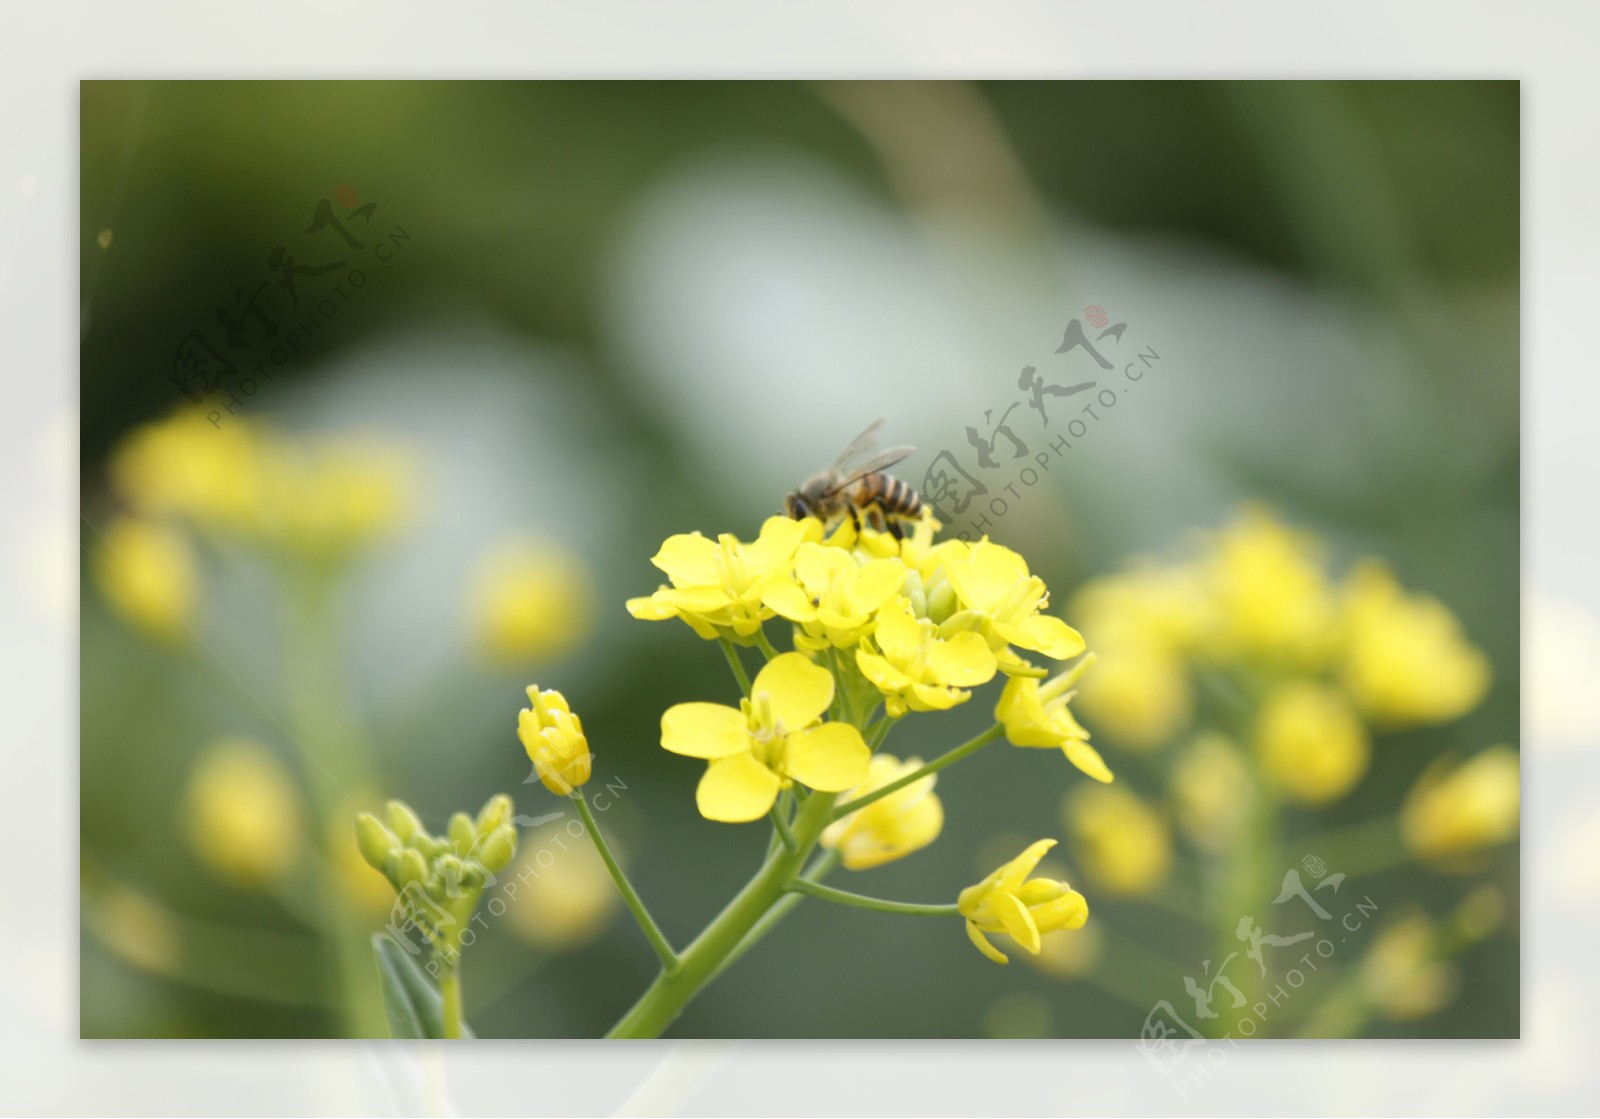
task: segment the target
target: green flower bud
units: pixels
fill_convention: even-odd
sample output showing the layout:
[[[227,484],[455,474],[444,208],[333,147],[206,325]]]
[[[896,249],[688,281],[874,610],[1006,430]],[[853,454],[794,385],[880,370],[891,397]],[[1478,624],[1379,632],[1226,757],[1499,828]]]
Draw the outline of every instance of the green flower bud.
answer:
[[[369,813],[361,813],[356,820],[356,835],[360,852],[367,863],[380,872],[385,871],[387,860],[391,852],[400,846],[400,840],[392,833],[374,816]]]
[[[941,624],[955,614],[959,605],[959,601],[952,585],[946,580],[939,580],[936,585],[926,596],[926,615],[937,624]]]
[[[462,865],[461,884],[466,890],[479,890],[486,884],[487,874],[483,865],[475,858],[467,858]]]
[[[476,831],[472,818],[463,812],[457,812],[449,819],[448,836],[458,854],[464,854],[470,851],[476,840]]]
[[[477,817],[475,829],[478,836],[487,836],[502,825],[510,822],[513,812],[513,804],[511,798],[504,794],[496,794],[486,802]]]
[[[400,851],[397,872],[394,880],[397,890],[403,889],[410,884],[421,882],[427,877],[428,871],[427,863],[420,852],[411,848],[405,848]]]
[[[419,819],[410,807],[400,800],[389,800],[386,805],[386,814],[391,828],[402,842],[408,842],[417,834],[424,831]]]
[[[509,864],[514,856],[516,847],[516,831],[510,824],[501,824],[480,843],[476,857],[491,874],[497,874]]]

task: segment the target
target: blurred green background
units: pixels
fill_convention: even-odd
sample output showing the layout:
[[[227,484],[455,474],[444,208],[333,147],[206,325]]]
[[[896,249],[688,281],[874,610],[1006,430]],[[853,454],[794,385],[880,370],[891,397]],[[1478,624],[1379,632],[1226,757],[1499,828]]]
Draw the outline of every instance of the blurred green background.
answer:
[[[1323,830],[1391,815],[1416,777],[1440,753],[1518,743],[1518,87],[1515,82],[806,84],[800,83],[84,83],[81,87],[82,470],[85,570],[119,501],[106,476],[112,450],[134,428],[186,406],[168,371],[190,330],[221,336],[217,310],[277,279],[268,257],[282,245],[305,267],[358,255],[328,230],[306,233],[326,198],[371,263],[363,288],[331,294],[337,275],[297,277],[302,300],[340,300],[298,352],[241,398],[236,414],[300,434],[361,429],[411,445],[419,463],[412,523],[353,569],[336,610],[351,705],[364,721],[380,786],[362,795],[405,797],[432,827],[503,789],[530,815],[561,807],[534,783],[514,729],[525,683],[561,688],[585,720],[600,777],[627,784],[604,819],[669,937],[689,939],[759,864],[766,831],[702,821],[692,807],[699,766],[657,748],[659,712],[674,702],[731,696],[720,654],[676,623],[634,622],[621,605],[660,581],[648,560],[669,533],[733,531],[747,540],[789,489],[875,416],[919,452],[898,473],[918,485],[938,450],[969,456],[965,426],[986,431],[1015,400],[1021,366],[1050,370],[1066,322],[1098,303],[1162,364],[988,529],[1048,580],[1059,612],[1077,584],[1259,499],[1326,541],[1337,573],[1360,553],[1384,556],[1407,586],[1442,599],[1493,665],[1488,697],[1460,721],[1376,738],[1372,769],[1352,794],[1325,810],[1289,812],[1284,851],[1297,859]],[[269,572],[223,550],[207,551],[199,637],[163,647],[128,626],[87,581],[82,598],[81,816],[85,883],[81,1029],[85,1036],[321,1036],[339,1033],[316,937],[291,899],[220,880],[187,843],[185,789],[207,744],[241,734],[299,766],[283,728],[283,627]],[[988,964],[954,925],[806,904],[683,1015],[674,1035],[760,1037],[1045,1035],[1134,1038],[1156,999],[1174,1000],[1215,948],[1211,931],[1168,906],[1088,895],[1104,955],[1131,943],[1115,984]],[[481,1036],[600,1036],[653,976],[650,951],[621,911],[559,951],[494,926],[467,957],[466,1015]],[[946,829],[927,852],[837,884],[897,898],[946,899],[1035,837],[1061,833],[1060,798],[1082,776],[1038,752],[995,748],[941,780]],[[577,556],[593,585],[593,628],[561,655],[487,667],[474,657],[465,601],[483,551],[523,532]],[[1362,1022],[1368,1036],[1514,1036],[1519,1028],[1515,851],[1480,872],[1512,907],[1501,929],[1460,954],[1461,991],[1432,1014]],[[1439,917],[1461,900],[1463,880],[1408,864],[1350,877],[1390,915],[1415,905]],[[895,752],[930,756],[987,726],[995,685],[949,716],[897,729]],[[1149,796],[1164,788],[1162,754],[1133,757],[1095,736],[1118,778]],[[1035,453],[1049,442],[1026,404],[1009,418]],[[1171,877],[1201,889],[1181,843]],[[371,246],[397,227],[405,236],[380,263]]]

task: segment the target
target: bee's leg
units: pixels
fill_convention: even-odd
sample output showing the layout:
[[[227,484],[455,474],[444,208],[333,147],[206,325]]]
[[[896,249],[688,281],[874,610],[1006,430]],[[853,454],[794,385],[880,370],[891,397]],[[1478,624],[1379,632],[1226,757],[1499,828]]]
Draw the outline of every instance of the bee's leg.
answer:
[[[902,522],[897,518],[891,518],[888,522],[888,531],[896,541],[903,540],[904,532]]]
[[[855,533],[859,536],[861,528],[861,520],[856,506],[852,503],[847,503],[846,506]]]

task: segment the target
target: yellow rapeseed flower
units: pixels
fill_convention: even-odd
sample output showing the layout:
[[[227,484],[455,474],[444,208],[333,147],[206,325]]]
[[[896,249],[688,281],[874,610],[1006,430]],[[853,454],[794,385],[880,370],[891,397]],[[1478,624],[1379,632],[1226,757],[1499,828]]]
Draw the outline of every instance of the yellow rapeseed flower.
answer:
[[[134,626],[164,641],[181,639],[193,620],[198,595],[196,565],[188,539],[179,530],[159,522],[121,516],[110,523],[92,547],[92,572],[108,603]]]
[[[518,719],[518,735],[543,785],[555,795],[567,796],[591,779],[592,759],[580,719],[571,709],[561,692],[540,689],[535,685],[529,685],[526,690],[532,707],[521,709]]]
[[[794,557],[792,577],[770,580],[763,589],[761,599],[763,605],[800,627],[796,635],[797,646],[814,650],[830,647],[851,649],[874,628],[877,612],[896,597],[904,579],[904,567],[897,559],[873,559],[859,564],[849,551],[808,541],[800,545]]]
[[[944,544],[943,569],[957,597],[959,609],[943,625],[947,633],[971,628],[983,635],[998,658],[1000,669],[1010,675],[1044,676],[1045,671],[1034,667],[1017,654],[1010,646],[1036,652],[1057,660],[1067,660],[1085,651],[1083,636],[1060,619],[1040,612],[1048,605],[1048,591],[1042,579],[1030,573],[1026,561],[1015,552],[985,538],[972,546],[956,540]]]
[[[1080,687],[1078,706],[1084,717],[1120,745],[1143,752],[1164,745],[1188,725],[1194,710],[1194,692],[1188,663],[1182,656],[1154,643],[1114,641],[1096,645],[1097,666]]]
[[[940,637],[940,629],[930,619],[913,617],[911,604],[902,597],[880,611],[872,637],[862,643],[855,656],[862,674],[884,694],[887,714],[898,718],[908,710],[925,711],[945,710],[969,698],[971,692],[964,690],[988,682],[997,670],[997,659],[981,635],[971,631],[956,633],[948,641]]]
[[[1277,686],[1266,698],[1258,717],[1256,735],[1257,755],[1266,778],[1292,799],[1312,807],[1327,804],[1345,795],[1363,777],[1369,764],[1370,746],[1367,731],[1342,691],[1308,680],[1296,679]]]
[[[1255,790],[1246,764],[1238,747],[1224,736],[1214,732],[1200,735],[1176,757],[1170,776],[1170,794],[1177,822],[1191,842],[1202,849],[1216,853],[1228,850],[1239,839],[1251,814]]]
[[[1419,857],[1448,869],[1470,869],[1469,857],[1483,849],[1515,839],[1520,828],[1520,766],[1518,754],[1507,746],[1494,746],[1458,765],[1446,757],[1428,767],[1407,795],[1401,813],[1401,830],[1407,844]]]
[[[1100,755],[1088,742],[1089,735],[1073,715],[1068,705],[1073,696],[1072,686],[1092,661],[1086,658],[1070,670],[1042,684],[1034,677],[1013,676],[1006,684],[995,711],[996,720],[1004,726],[1008,742],[1023,747],[1059,748],[1073,765],[1097,781],[1110,782],[1114,777]]]
[[[1286,527],[1263,507],[1251,505],[1211,540],[1203,565],[1208,590],[1214,604],[1214,626],[1203,648],[1216,657],[1240,656],[1274,663],[1307,666],[1322,663],[1332,650],[1337,618],[1334,599],[1324,574],[1319,549],[1311,536]]]
[[[243,888],[258,889],[291,870],[299,859],[304,827],[300,793],[289,773],[271,750],[248,739],[232,738],[219,741],[203,751],[190,777],[185,798],[188,841],[199,858],[222,877]]]
[[[562,824],[546,824],[523,837],[523,854],[515,871],[508,873],[505,891],[512,930],[525,940],[546,950],[569,951],[590,942],[606,928],[621,900],[613,880],[592,843],[572,843]]]
[[[938,775],[930,774],[829,825],[820,838],[822,847],[840,852],[844,867],[853,870],[869,869],[903,857],[931,844],[942,830],[943,806],[933,790]],[[922,768],[922,759],[910,758],[902,762],[883,753],[872,757],[865,780],[850,791],[844,802],[871,793]]]
[[[748,822],[766,815],[782,789],[795,782],[823,792],[840,792],[859,784],[868,773],[870,753],[858,729],[845,723],[820,722],[834,699],[834,676],[799,653],[784,653],[772,659],[753,680],[750,698],[743,700],[739,709],[703,702],[677,704],[662,715],[662,746],[669,751],[710,762],[697,790],[697,807],[706,818],[726,822]]]
[[[1455,617],[1443,604],[1427,596],[1406,594],[1385,566],[1374,559],[1359,564],[1349,575],[1344,602],[1345,635],[1344,683],[1365,715],[1386,726],[1410,726],[1450,721],[1476,706],[1488,688],[1490,673],[1486,656],[1466,640]]]
[[[261,436],[257,425],[239,419],[216,427],[195,409],[185,408],[166,418],[137,427],[118,442],[110,457],[109,472],[113,488],[129,506],[145,514],[183,517],[205,527],[236,531],[253,524],[261,496],[258,464]]]
[[[960,891],[957,906],[966,921],[967,935],[982,954],[996,963],[1005,964],[1009,959],[986,938],[988,933],[1007,933],[1029,953],[1039,954],[1044,933],[1081,928],[1088,918],[1087,901],[1063,881],[1027,878],[1056,840],[1039,840],[977,884]]]
[[[1397,1020],[1413,1020],[1433,1014],[1449,1002],[1459,985],[1456,966],[1438,956],[1439,931],[1435,922],[1418,910],[1409,914],[1379,932],[1360,965],[1359,980],[1365,999],[1385,1017]]]
[[[262,441],[257,456],[259,502],[253,531],[270,547],[317,561],[338,561],[401,527],[411,514],[411,459],[395,444],[364,435],[349,435],[303,444],[279,437]]]
[[[591,627],[594,610],[592,580],[580,561],[558,546],[518,537],[495,545],[480,559],[469,585],[468,615],[473,644],[483,658],[497,664],[549,659],[565,653],[580,641]]]
[[[1072,836],[1074,852],[1095,885],[1111,893],[1138,896],[1150,893],[1165,880],[1171,865],[1171,840],[1166,822],[1158,812],[1126,788],[1096,785],[1075,787],[1063,801],[1062,816]]]
[[[667,575],[671,583],[647,597],[630,599],[626,607],[634,617],[652,621],[679,617],[705,640],[727,637],[747,643],[775,612],[761,600],[769,583],[790,579],[796,551],[803,541],[820,539],[821,523],[813,519],[798,521],[781,515],[768,518],[754,543],[742,543],[731,534],[721,534],[714,543],[698,532],[674,535],[666,540],[651,562]]]

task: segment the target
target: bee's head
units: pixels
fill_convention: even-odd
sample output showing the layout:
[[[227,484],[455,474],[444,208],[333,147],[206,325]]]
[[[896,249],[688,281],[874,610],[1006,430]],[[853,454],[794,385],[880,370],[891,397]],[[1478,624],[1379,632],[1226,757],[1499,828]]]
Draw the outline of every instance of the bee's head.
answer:
[[[814,515],[811,504],[802,492],[798,490],[787,495],[784,500],[784,510],[789,517],[796,520],[801,520]]]

